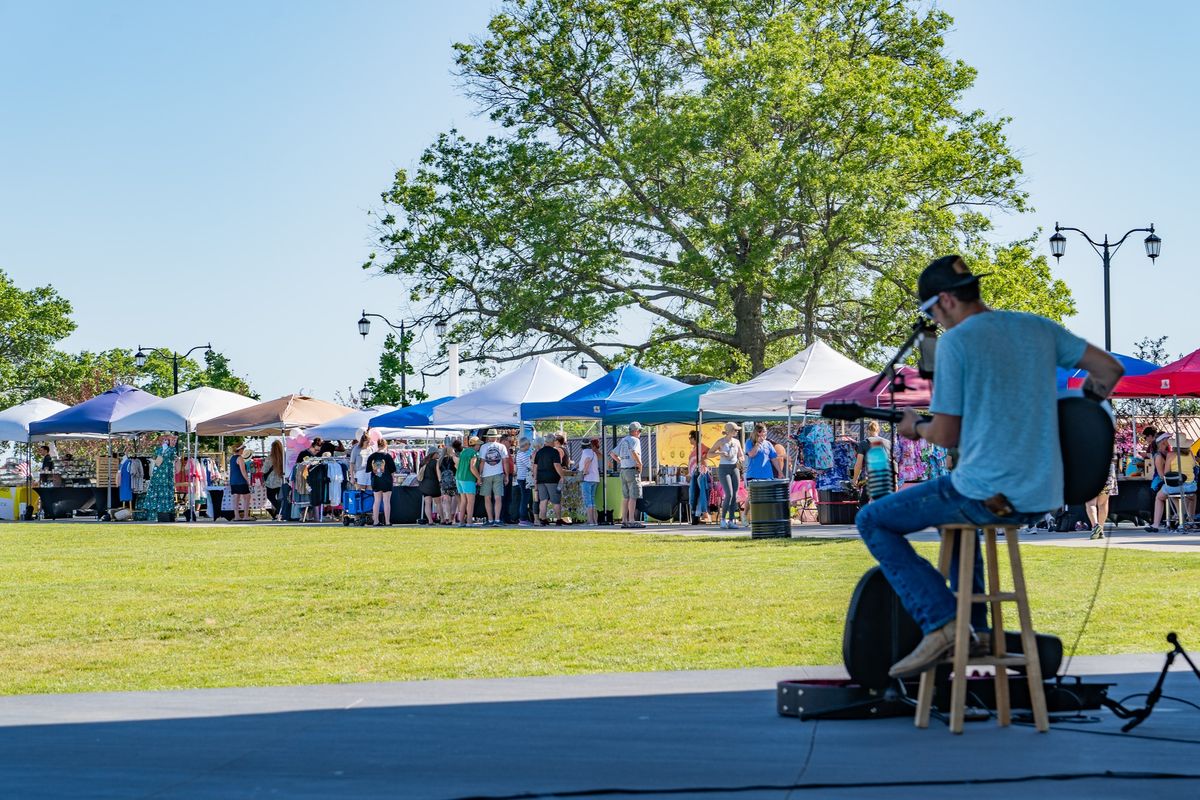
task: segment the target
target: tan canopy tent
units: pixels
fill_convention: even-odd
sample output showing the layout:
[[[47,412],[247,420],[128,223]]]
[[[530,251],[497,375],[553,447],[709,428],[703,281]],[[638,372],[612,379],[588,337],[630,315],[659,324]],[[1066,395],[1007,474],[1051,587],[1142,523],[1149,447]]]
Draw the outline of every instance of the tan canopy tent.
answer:
[[[292,394],[228,413],[199,424],[195,429],[197,434],[203,436],[257,436],[286,435],[288,431],[309,428],[338,418],[354,411],[354,409],[329,402],[305,396]]]

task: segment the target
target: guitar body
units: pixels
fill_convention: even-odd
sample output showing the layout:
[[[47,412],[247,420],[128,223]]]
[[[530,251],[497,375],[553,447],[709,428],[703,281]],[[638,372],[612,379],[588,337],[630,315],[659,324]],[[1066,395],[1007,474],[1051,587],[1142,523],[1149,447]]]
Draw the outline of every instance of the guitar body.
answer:
[[[1064,503],[1068,505],[1082,504],[1096,497],[1107,481],[1114,448],[1115,434],[1113,419],[1107,409],[1099,403],[1081,396],[1058,399],[1059,438],[1064,470]],[[853,421],[866,417],[897,424],[903,416],[901,412],[888,409],[867,408],[856,403],[826,403],[821,410],[821,415],[827,418]]]
[[[1083,397],[1076,396],[1058,399],[1059,435],[1064,464],[1064,500],[1067,505],[1083,504],[1096,497],[1107,482],[1114,450],[1115,432],[1112,417],[1101,404]]]

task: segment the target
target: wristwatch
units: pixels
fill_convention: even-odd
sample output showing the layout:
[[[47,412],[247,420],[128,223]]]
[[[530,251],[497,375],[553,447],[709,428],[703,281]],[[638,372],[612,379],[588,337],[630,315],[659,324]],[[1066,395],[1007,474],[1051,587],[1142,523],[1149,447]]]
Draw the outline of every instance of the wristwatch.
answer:
[[[915,433],[918,439],[923,438],[920,433],[920,426],[923,424],[927,424],[933,421],[927,417],[923,417],[915,423],[913,427]]]

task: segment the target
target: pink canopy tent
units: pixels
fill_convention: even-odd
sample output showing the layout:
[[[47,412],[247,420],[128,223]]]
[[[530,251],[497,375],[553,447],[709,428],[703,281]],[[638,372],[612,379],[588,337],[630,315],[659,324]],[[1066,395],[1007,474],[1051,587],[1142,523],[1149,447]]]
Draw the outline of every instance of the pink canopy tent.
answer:
[[[861,405],[874,408],[884,408],[890,405],[889,391],[892,380],[884,380],[872,391],[871,387],[879,375],[873,375],[824,394],[808,401],[807,406],[810,410],[819,410],[823,404],[834,402],[855,402]],[[906,390],[896,392],[895,401],[897,407],[926,407],[930,404],[932,387],[930,381],[919,377],[918,370],[905,366],[898,371],[902,375]]]
[[[1197,350],[1174,362],[1144,375],[1124,377],[1116,385],[1112,396],[1122,398],[1200,396],[1200,350]]]

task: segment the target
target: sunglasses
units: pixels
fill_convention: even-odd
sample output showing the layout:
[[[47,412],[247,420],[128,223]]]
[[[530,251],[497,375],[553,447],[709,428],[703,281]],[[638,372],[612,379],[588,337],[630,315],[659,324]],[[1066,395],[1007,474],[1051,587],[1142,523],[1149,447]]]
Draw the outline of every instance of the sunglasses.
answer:
[[[918,312],[928,320],[935,321],[932,312],[933,308],[939,303],[939,295],[935,295],[919,305]]]

